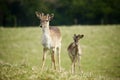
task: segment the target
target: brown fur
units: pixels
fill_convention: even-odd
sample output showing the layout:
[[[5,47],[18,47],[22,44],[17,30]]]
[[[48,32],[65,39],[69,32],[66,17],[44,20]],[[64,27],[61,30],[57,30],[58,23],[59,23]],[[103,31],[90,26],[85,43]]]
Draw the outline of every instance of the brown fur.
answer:
[[[61,33],[59,29],[60,28],[54,27],[50,27],[51,38],[52,36],[57,38],[57,39],[61,40]]]

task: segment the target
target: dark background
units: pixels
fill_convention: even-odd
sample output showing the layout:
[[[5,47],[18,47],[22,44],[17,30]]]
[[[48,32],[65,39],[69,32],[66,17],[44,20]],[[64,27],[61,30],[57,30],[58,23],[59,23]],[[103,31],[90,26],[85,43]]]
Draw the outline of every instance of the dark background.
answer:
[[[0,0],[0,26],[11,26],[9,27],[16,26],[38,26],[39,24],[39,18],[38,20],[35,14],[35,11],[43,12],[47,14],[48,13],[54,13],[55,17],[54,18],[51,22],[51,25],[72,25],[76,24],[87,25],[85,24],[89,25],[110,24],[120,24],[120,0]]]

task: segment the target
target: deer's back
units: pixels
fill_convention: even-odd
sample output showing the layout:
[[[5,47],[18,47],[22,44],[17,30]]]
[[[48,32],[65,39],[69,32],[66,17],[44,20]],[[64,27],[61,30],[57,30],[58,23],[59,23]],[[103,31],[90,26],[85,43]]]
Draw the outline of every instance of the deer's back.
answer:
[[[61,45],[61,38],[62,40],[60,29],[57,27],[50,27],[50,35],[52,40],[52,44],[53,46],[57,46]]]
[[[61,33],[59,29],[60,28],[54,27],[50,27],[50,36],[53,38],[51,39],[55,39],[60,40],[61,38]]]

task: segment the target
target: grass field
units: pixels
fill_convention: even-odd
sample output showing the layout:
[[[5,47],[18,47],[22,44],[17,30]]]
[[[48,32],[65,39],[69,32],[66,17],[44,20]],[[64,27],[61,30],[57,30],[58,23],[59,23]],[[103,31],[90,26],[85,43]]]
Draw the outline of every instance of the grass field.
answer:
[[[62,26],[60,27],[62,34],[63,39],[62,42],[61,60],[62,72],[55,71],[50,68],[51,66],[51,61],[50,54],[47,55],[47,59],[45,68],[43,72],[40,71],[40,68],[42,59],[42,55],[41,34],[41,28],[35,27],[28,27],[20,28],[22,27],[16,28],[6,28],[0,27],[0,80],[120,80],[120,25],[108,25],[106,26],[69,26],[71,27]],[[69,44],[73,41],[72,38],[74,33],[78,34],[84,34],[85,36],[84,38],[80,40],[81,48],[82,46],[83,51],[81,63],[81,69],[82,71],[77,70],[76,74],[72,74],[70,73],[71,63],[67,52],[67,48]]]

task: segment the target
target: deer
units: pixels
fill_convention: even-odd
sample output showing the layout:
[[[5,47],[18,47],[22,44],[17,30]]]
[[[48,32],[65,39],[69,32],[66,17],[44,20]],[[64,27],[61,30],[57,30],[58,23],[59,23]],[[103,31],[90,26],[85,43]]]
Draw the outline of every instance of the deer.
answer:
[[[80,70],[80,61],[82,52],[81,48],[79,44],[79,40],[83,38],[85,36],[83,35],[77,34],[79,35],[74,34],[73,38],[74,42],[70,43],[70,44],[67,49],[69,57],[70,57],[72,63],[71,66],[71,73],[75,73],[75,68],[76,62],[78,62],[79,68]]]
[[[43,52],[42,65],[41,69],[42,71],[45,65],[46,55],[49,50],[51,54],[52,69],[53,67],[55,71],[56,69],[56,57],[57,59],[59,71],[61,70],[61,62],[60,58],[61,46],[61,42],[62,38],[60,30],[58,27],[51,27],[49,24],[52,19],[53,19],[54,15],[55,14],[47,14],[41,13],[36,11],[35,13],[37,17],[40,21],[40,26],[42,29],[42,40]],[[57,54],[57,58],[56,56]]]

